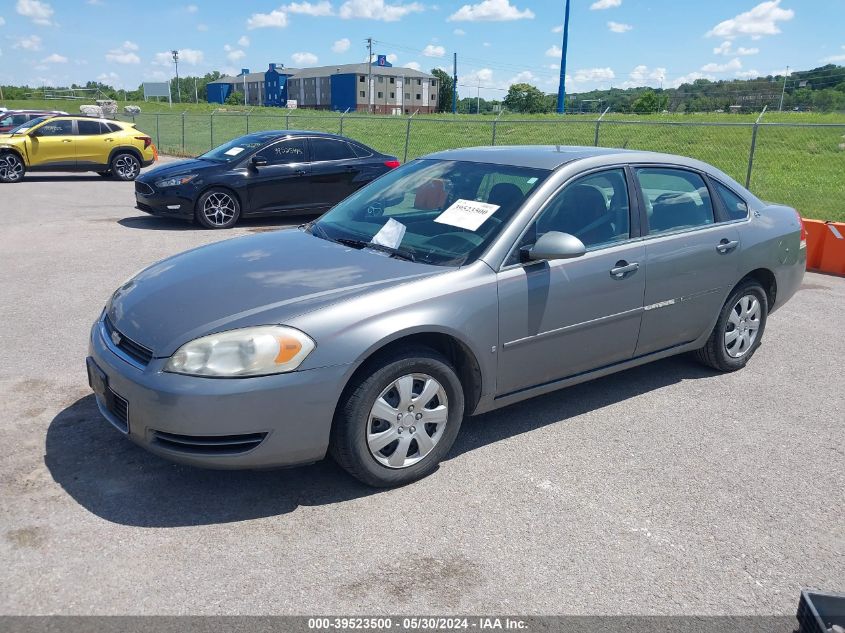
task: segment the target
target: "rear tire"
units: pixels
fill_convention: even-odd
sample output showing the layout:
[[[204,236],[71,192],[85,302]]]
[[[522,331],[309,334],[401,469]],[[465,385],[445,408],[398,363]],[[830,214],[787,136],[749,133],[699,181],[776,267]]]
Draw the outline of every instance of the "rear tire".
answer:
[[[140,173],[141,163],[134,154],[126,152],[121,152],[114,155],[110,164],[110,173],[117,179],[123,181],[134,181]]]
[[[234,193],[224,188],[218,187],[210,189],[202,194],[196,204],[195,217],[201,226],[210,229],[224,229],[232,227],[239,219],[241,211],[240,203]]]
[[[464,414],[464,395],[460,381],[448,360],[433,350],[426,348],[411,348],[381,358],[363,375],[347,387],[341,399],[333,424],[329,450],[336,462],[353,476],[369,486],[390,487],[404,485],[431,474],[451,448],[458,434]]]
[[[716,324],[705,346],[694,352],[697,360],[714,369],[724,372],[732,372],[743,368],[760,346],[768,315],[768,302],[766,293],[758,282],[750,279],[741,283],[731,294],[723,306]]]
[[[21,158],[16,154],[12,152],[7,152],[0,155],[0,182],[5,183],[9,183],[20,182],[23,178],[26,171],[26,167]]]

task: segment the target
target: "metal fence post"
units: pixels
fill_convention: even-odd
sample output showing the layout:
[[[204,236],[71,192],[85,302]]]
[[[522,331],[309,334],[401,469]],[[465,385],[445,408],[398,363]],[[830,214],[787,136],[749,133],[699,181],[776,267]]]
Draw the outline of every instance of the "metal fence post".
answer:
[[[185,112],[183,112],[181,116],[181,147],[184,154],[185,148]]]
[[[491,145],[495,146],[496,144],[497,122],[505,110],[503,106],[499,113],[493,121]]]
[[[610,110],[609,106],[600,116],[596,122],[594,145],[596,147],[600,146],[599,145],[600,125],[605,114]]]
[[[290,117],[289,113],[286,113],[285,118],[285,129],[290,129]]]
[[[416,111],[408,117],[406,128],[406,135],[405,142],[403,163],[407,162],[408,153],[410,137],[411,123],[413,118],[416,113]]]
[[[343,125],[345,114],[345,112],[344,112],[340,114],[339,123],[339,135],[343,136]]]
[[[161,148],[160,135],[160,129],[159,118],[160,116],[157,112],[156,117],[156,144],[157,148]]]
[[[247,112],[246,115],[246,134],[249,134],[249,112]]]
[[[214,112],[212,112],[210,116],[210,136],[211,148],[214,148]]]
[[[747,174],[745,185],[746,189],[749,189],[752,175],[753,162],[756,146],[757,135],[760,122],[767,109],[767,105],[766,105],[756,120],[753,127],[751,145],[749,155]]]

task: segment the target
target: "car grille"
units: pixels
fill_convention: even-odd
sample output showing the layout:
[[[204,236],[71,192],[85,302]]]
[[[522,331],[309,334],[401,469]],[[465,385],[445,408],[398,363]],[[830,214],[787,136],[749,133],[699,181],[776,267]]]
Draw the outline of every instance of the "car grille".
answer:
[[[109,388],[109,395],[107,407],[113,418],[112,423],[120,430],[125,433],[128,433],[129,424],[128,415],[128,402],[121,396]]]
[[[258,446],[265,438],[268,433],[256,433],[233,435],[211,436],[202,436],[182,435],[152,430],[153,444],[166,449],[183,453],[203,455],[230,455],[248,452]]]
[[[111,343],[129,357],[142,365],[146,366],[153,359],[153,351],[139,344],[128,338],[118,331],[113,325],[108,316],[104,317],[104,326]],[[115,335],[119,336],[117,344],[115,342]]]
[[[151,195],[155,193],[154,189],[146,183],[135,180],[135,192],[144,195]]]

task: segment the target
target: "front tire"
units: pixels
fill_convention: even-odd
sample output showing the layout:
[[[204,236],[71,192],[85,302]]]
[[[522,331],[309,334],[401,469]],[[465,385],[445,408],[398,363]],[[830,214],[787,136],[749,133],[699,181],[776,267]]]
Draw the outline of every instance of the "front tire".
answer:
[[[447,359],[433,350],[426,348],[415,348],[381,358],[367,373],[345,390],[334,421],[329,451],[337,463],[353,476],[368,485],[376,487],[402,486],[431,474],[451,448],[459,431],[464,414],[464,392],[455,371]]]
[[[732,372],[743,368],[760,346],[768,315],[768,301],[766,293],[760,284],[753,280],[746,280],[733,291],[725,303],[714,328],[705,346],[695,352],[696,358],[705,365],[722,372]]]
[[[212,188],[201,195],[196,204],[195,216],[200,225],[209,229],[224,229],[232,227],[239,219],[241,211],[240,204],[236,196],[229,190],[222,188]]]
[[[25,165],[20,157],[16,154],[12,152],[8,152],[0,155],[0,182],[7,183],[19,182],[23,179],[26,169]]]
[[[134,181],[140,173],[141,166],[140,162],[134,154],[123,152],[115,155],[112,159],[109,170],[114,177],[122,181]]]

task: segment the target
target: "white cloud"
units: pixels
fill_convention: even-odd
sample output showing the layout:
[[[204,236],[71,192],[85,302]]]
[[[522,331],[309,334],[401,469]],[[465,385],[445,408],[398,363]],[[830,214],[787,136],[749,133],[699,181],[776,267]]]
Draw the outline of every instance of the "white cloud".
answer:
[[[466,35],[466,33],[463,29],[457,28],[453,30],[453,34],[457,36],[462,36]]]
[[[194,66],[202,62],[204,57],[203,52],[195,49],[179,49],[178,52],[179,63]],[[160,66],[169,66],[174,63],[171,51],[155,53],[152,64]]]
[[[227,44],[223,48],[227,54],[226,56],[228,60],[234,63],[246,56],[246,54],[243,50],[237,49]]]
[[[742,67],[742,63],[738,58],[734,58],[728,62],[723,64],[715,63],[709,63],[701,67],[701,71],[708,73],[720,73],[732,71],[739,71]]]
[[[423,49],[422,54],[428,57],[444,57],[446,52],[444,47],[430,44]]]
[[[845,61],[845,54],[837,54],[835,55],[829,56],[820,60],[824,63],[836,63]],[[845,44],[841,48],[845,51]]]
[[[196,13],[199,11],[199,7],[195,4],[190,4],[185,7],[185,10],[189,13]]]
[[[383,0],[348,0],[341,5],[339,12],[340,17],[344,19],[362,18],[393,22],[398,20],[411,13],[424,11],[424,6],[416,1],[406,4],[388,4]]]
[[[750,48],[740,47],[734,50],[733,48],[733,44],[730,40],[726,40],[717,47],[713,49],[713,53],[717,55],[734,56],[738,55],[743,56],[755,55],[760,52],[758,48]]]
[[[421,69],[421,65],[417,62],[413,61],[405,64],[404,67],[407,68],[419,71]]]
[[[312,66],[318,63],[318,57],[314,54],[309,52],[296,52],[291,55],[291,58],[295,64],[302,66]]]
[[[629,74],[629,81],[624,83],[623,87],[639,87],[645,85],[652,85],[659,82],[665,78],[666,74],[666,68],[662,67],[649,68],[647,65],[637,65]]]
[[[122,64],[139,64],[141,60],[139,56],[134,52],[138,50],[138,45],[133,42],[126,40],[120,47],[109,50],[105,56],[106,60],[113,63]]]
[[[246,47],[250,46],[250,38],[245,35],[239,38],[237,42],[239,46]]]
[[[713,49],[713,53],[717,55],[730,55],[732,51],[732,45],[731,41],[727,40],[721,44]]]
[[[54,53],[41,60],[41,62],[46,64],[55,63],[67,63],[69,58],[56,53]]]
[[[484,0],[474,5],[467,4],[463,6],[455,13],[448,17],[448,21],[510,21],[522,19],[533,19],[536,15],[528,8],[521,10],[515,6],[510,4],[509,0]]]
[[[562,33],[563,31],[563,25],[558,25],[554,27],[551,30],[552,33]]]
[[[781,0],[767,0],[759,4],[750,10],[718,24],[708,32],[707,36],[731,39],[741,35],[749,36],[756,40],[765,35],[774,35],[781,32],[777,23],[791,20],[794,16],[794,11],[790,9],[784,9],[780,7]]]
[[[387,54],[386,57],[387,61],[391,64],[395,64],[398,60],[398,56],[395,54],[390,53],[392,54]]]
[[[51,19],[54,12],[50,4],[36,0],[17,0],[16,9],[17,13],[32,20],[33,23],[44,26],[49,26],[53,24]]]
[[[32,36],[20,37],[13,46],[13,48],[31,51],[36,51],[40,50],[42,41],[40,37],[36,35],[30,35]]]
[[[698,72],[693,72],[679,77],[678,77],[665,83],[666,87],[676,88],[684,84],[690,84],[699,79],[705,79],[711,81],[715,81],[716,78],[712,75],[705,74]]]
[[[622,3],[622,0],[598,0],[589,6],[591,10],[602,10],[619,7]]]
[[[1,15],[0,17],[0,26],[6,25],[5,24],[5,20]]]
[[[562,48],[556,45],[554,45],[545,51],[545,56],[556,58],[560,58],[562,54]]]
[[[772,71],[767,74],[774,76],[779,76],[781,77],[786,76],[790,76],[795,72],[791,70],[787,69],[779,70]]]
[[[611,68],[607,67],[603,68],[593,68],[576,70],[574,77],[574,82],[589,82],[608,81],[615,78],[615,73]]]
[[[106,73],[102,73],[96,77],[97,80],[103,83],[113,84],[119,80],[119,74],[112,72],[108,72]]]
[[[759,72],[754,69],[750,69],[746,71],[739,71],[734,74],[738,78],[756,78],[761,76]]]
[[[247,21],[247,28],[251,30],[259,28],[283,28],[287,26],[287,14],[279,10],[274,10],[269,13],[253,13]]]
[[[616,33],[624,33],[633,29],[633,26],[624,23],[620,23],[612,21],[608,21],[607,25],[610,31]]]
[[[312,3],[307,1],[301,2],[293,2],[285,6],[279,8],[291,14],[300,14],[314,16],[329,16],[334,14],[331,3],[326,0],[322,0],[318,2]]]
[[[334,42],[331,50],[336,53],[342,53],[348,51],[351,45],[351,41],[347,38],[343,38]]]
[[[201,23],[196,26],[197,31],[204,32],[208,31],[209,26],[203,23]]]
[[[485,47],[490,47],[493,45],[489,42],[484,41],[482,45]]]

